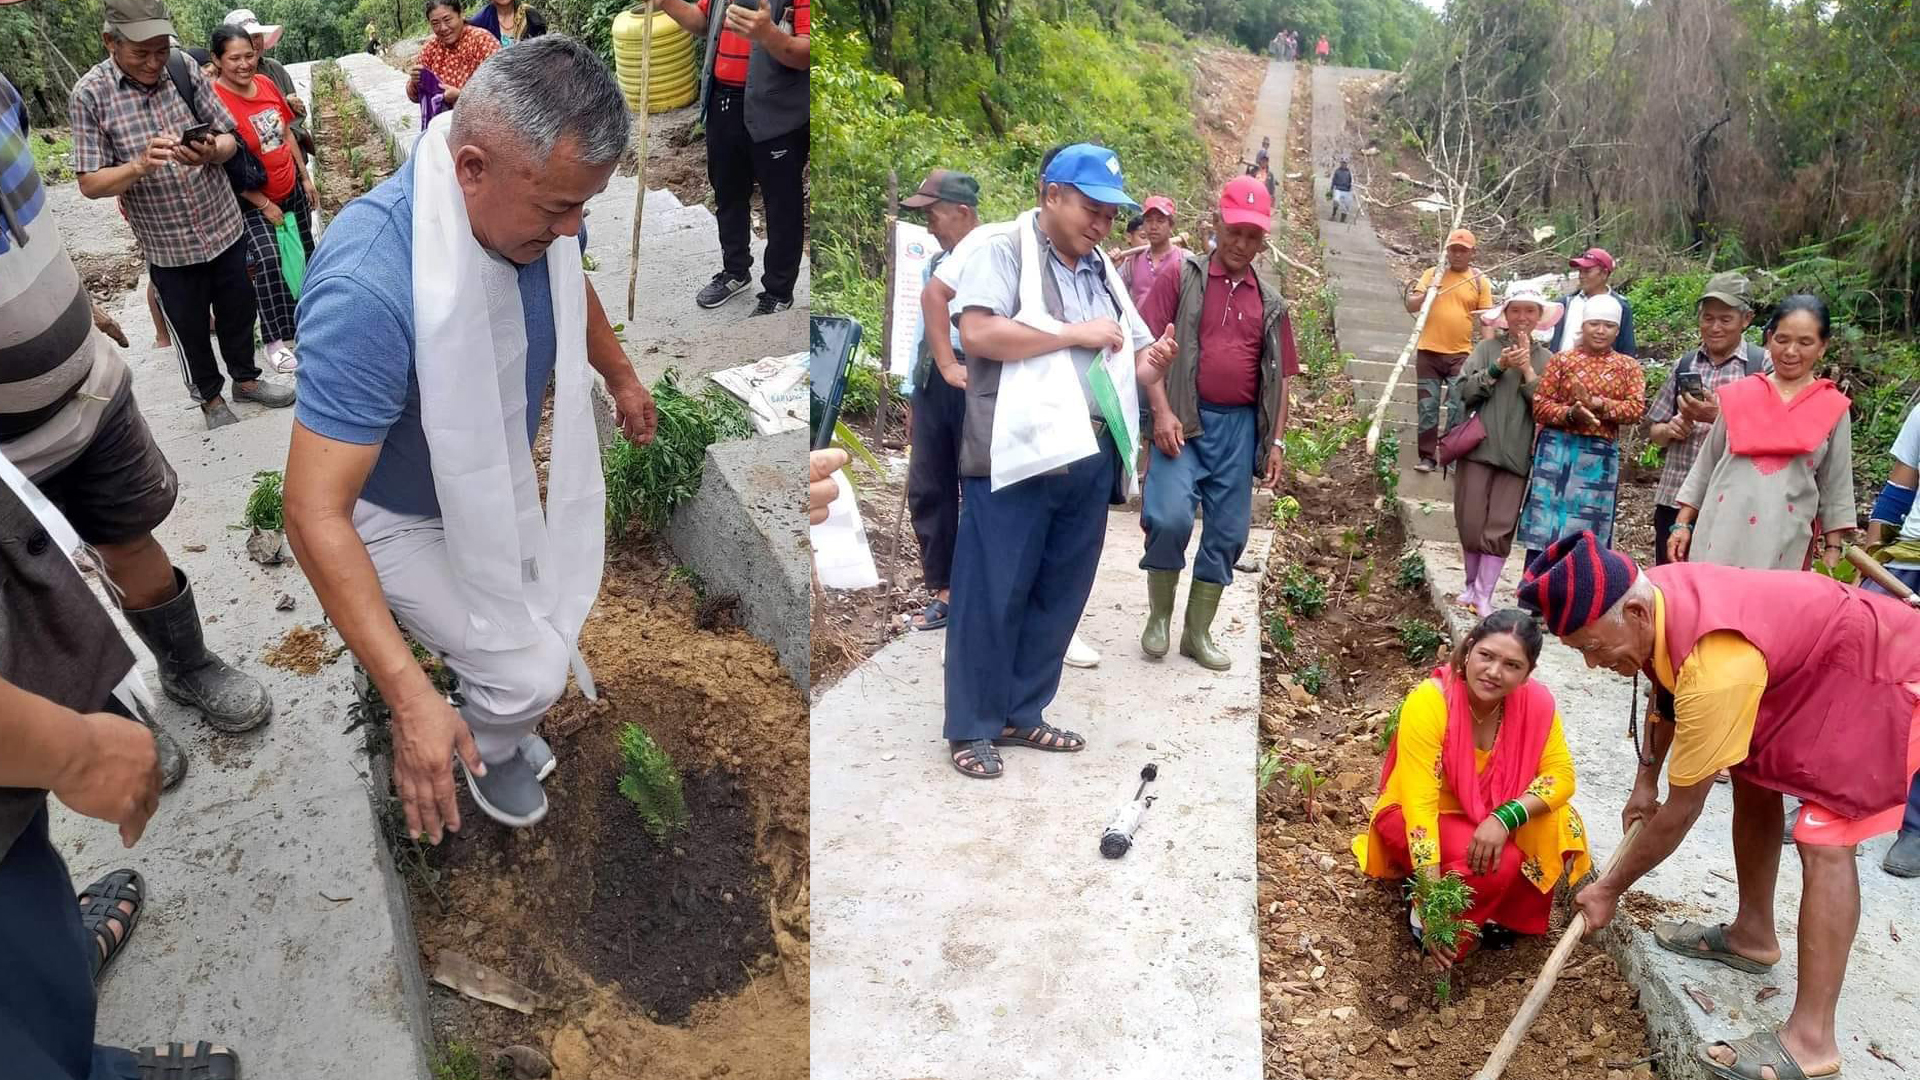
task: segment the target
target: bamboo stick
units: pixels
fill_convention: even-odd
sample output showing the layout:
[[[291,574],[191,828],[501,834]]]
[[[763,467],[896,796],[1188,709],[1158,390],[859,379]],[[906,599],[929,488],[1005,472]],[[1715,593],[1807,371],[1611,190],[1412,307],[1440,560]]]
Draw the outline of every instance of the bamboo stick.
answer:
[[[642,56],[640,77],[641,109],[638,140],[638,163],[636,173],[636,191],[630,247],[627,305],[627,319],[630,323],[635,318],[638,258],[646,193],[645,177],[648,155],[648,131],[651,112],[650,97],[650,70],[652,34],[655,16],[653,6],[644,5],[642,35]]]

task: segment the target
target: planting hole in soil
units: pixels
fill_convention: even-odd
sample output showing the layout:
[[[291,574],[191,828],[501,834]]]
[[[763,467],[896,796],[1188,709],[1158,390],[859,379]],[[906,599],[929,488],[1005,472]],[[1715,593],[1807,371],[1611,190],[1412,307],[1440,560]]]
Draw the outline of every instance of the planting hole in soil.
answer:
[[[547,783],[548,818],[529,830],[508,830],[483,816],[460,785],[462,829],[435,850],[398,838],[393,850],[408,887],[425,971],[431,975],[443,951],[477,961],[531,990],[541,1001],[530,1016],[435,987],[430,998],[441,1055],[471,1050],[485,1060],[505,1046],[524,1043],[550,1055],[560,1078],[676,1080],[721,1075],[772,1080],[804,1077],[807,1069],[806,706],[766,645],[737,630],[703,630],[693,589],[662,552],[626,541],[611,555],[600,600],[580,643],[602,698],[589,703],[572,689],[541,723],[559,765]],[[620,737],[630,724],[645,732],[670,756],[680,776],[687,823],[658,842],[620,784],[627,769]]]

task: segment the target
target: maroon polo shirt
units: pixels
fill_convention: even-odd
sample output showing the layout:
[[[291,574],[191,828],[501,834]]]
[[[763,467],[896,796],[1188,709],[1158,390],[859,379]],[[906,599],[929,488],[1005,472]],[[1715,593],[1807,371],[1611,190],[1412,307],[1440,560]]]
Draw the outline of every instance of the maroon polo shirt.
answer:
[[[1264,309],[1257,281],[1251,267],[1238,283],[1229,280],[1218,259],[1210,257],[1199,332],[1198,397],[1205,404],[1232,407],[1258,404]],[[1158,337],[1174,322],[1179,296],[1179,272],[1159,274],[1139,311],[1150,332]],[[1289,318],[1283,315],[1277,329],[1282,348],[1281,371],[1285,378],[1298,374],[1299,366]]]

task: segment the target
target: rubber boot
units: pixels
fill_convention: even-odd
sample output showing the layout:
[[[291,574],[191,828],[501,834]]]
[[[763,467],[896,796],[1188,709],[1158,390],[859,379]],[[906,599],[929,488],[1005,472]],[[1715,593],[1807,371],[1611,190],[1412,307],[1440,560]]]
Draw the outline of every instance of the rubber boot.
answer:
[[[1463,551],[1463,562],[1465,581],[1456,601],[1460,606],[1477,608],[1480,602],[1479,585],[1479,574],[1481,561],[1485,556],[1478,552]]]
[[[1490,616],[1496,609],[1494,598],[1504,566],[1504,558],[1483,553],[1480,564],[1476,611],[1483,618]]]
[[[153,608],[124,611],[130,626],[158,659],[163,692],[174,701],[196,708],[211,726],[222,732],[237,733],[255,729],[272,715],[272,701],[263,683],[233,668],[205,647],[201,622],[190,584],[177,567],[174,571],[178,592],[175,598]]]
[[[1194,580],[1189,591],[1180,650],[1181,655],[1192,658],[1203,667],[1215,671],[1225,671],[1231,669],[1231,658],[1212,641],[1210,631],[1224,587],[1219,584]]]
[[[1156,658],[1166,657],[1170,646],[1170,624],[1180,574],[1179,570],[1169,571],[1149,570],[1148,574],[1149,616],[1141,638],[1141,648],[1146,655]]]
[[[1890,874],[1904,878],[1920,877],[1920,832],[1906,832],[1902,831],[1883,860],[1883,869]]]

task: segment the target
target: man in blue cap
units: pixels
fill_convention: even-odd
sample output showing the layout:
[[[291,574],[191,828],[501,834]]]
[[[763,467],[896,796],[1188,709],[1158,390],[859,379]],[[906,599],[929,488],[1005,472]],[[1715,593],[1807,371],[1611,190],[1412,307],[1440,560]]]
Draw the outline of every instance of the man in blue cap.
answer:
[[[1117,212],[1138,205],[1125,193],[1119,158],[1106,147],[1077,144],[1062,149],[1045,168],[1040,207],[1021,216],[1013,229],[994,235],[961,267],[951,306],[966,358],[966,413],[961,440],[962,509],[954,562],[946,678],[946,730],[954,768],[970,778],[997,779],[1005,768],[996,747],[1014,745],[1061,753],[1084,749],[1085,739],[1041,719],[1058,687],[1061,664],[1093,584],[1105,535],[1107,505],[1124,501],[1132,480],[1131,453],[1137,430],[1137,386],[1110,384],[1104,353],[1134,351],[1134,377],[1149,386],[1160,381],[1175,349],[1172,334],[1154,342],[1099,246],[1111,233]],[[995,429],[1001,379],[1022,364],[1047,365],[1069,362],[1094,436],[1092,452],[1048,471],[995,484]],[[1037,294],[1043,312],[1022,311],[1022,284],[1029,274],[1029,295]],[[1052,333],[1031,323],[1058,324]]]

